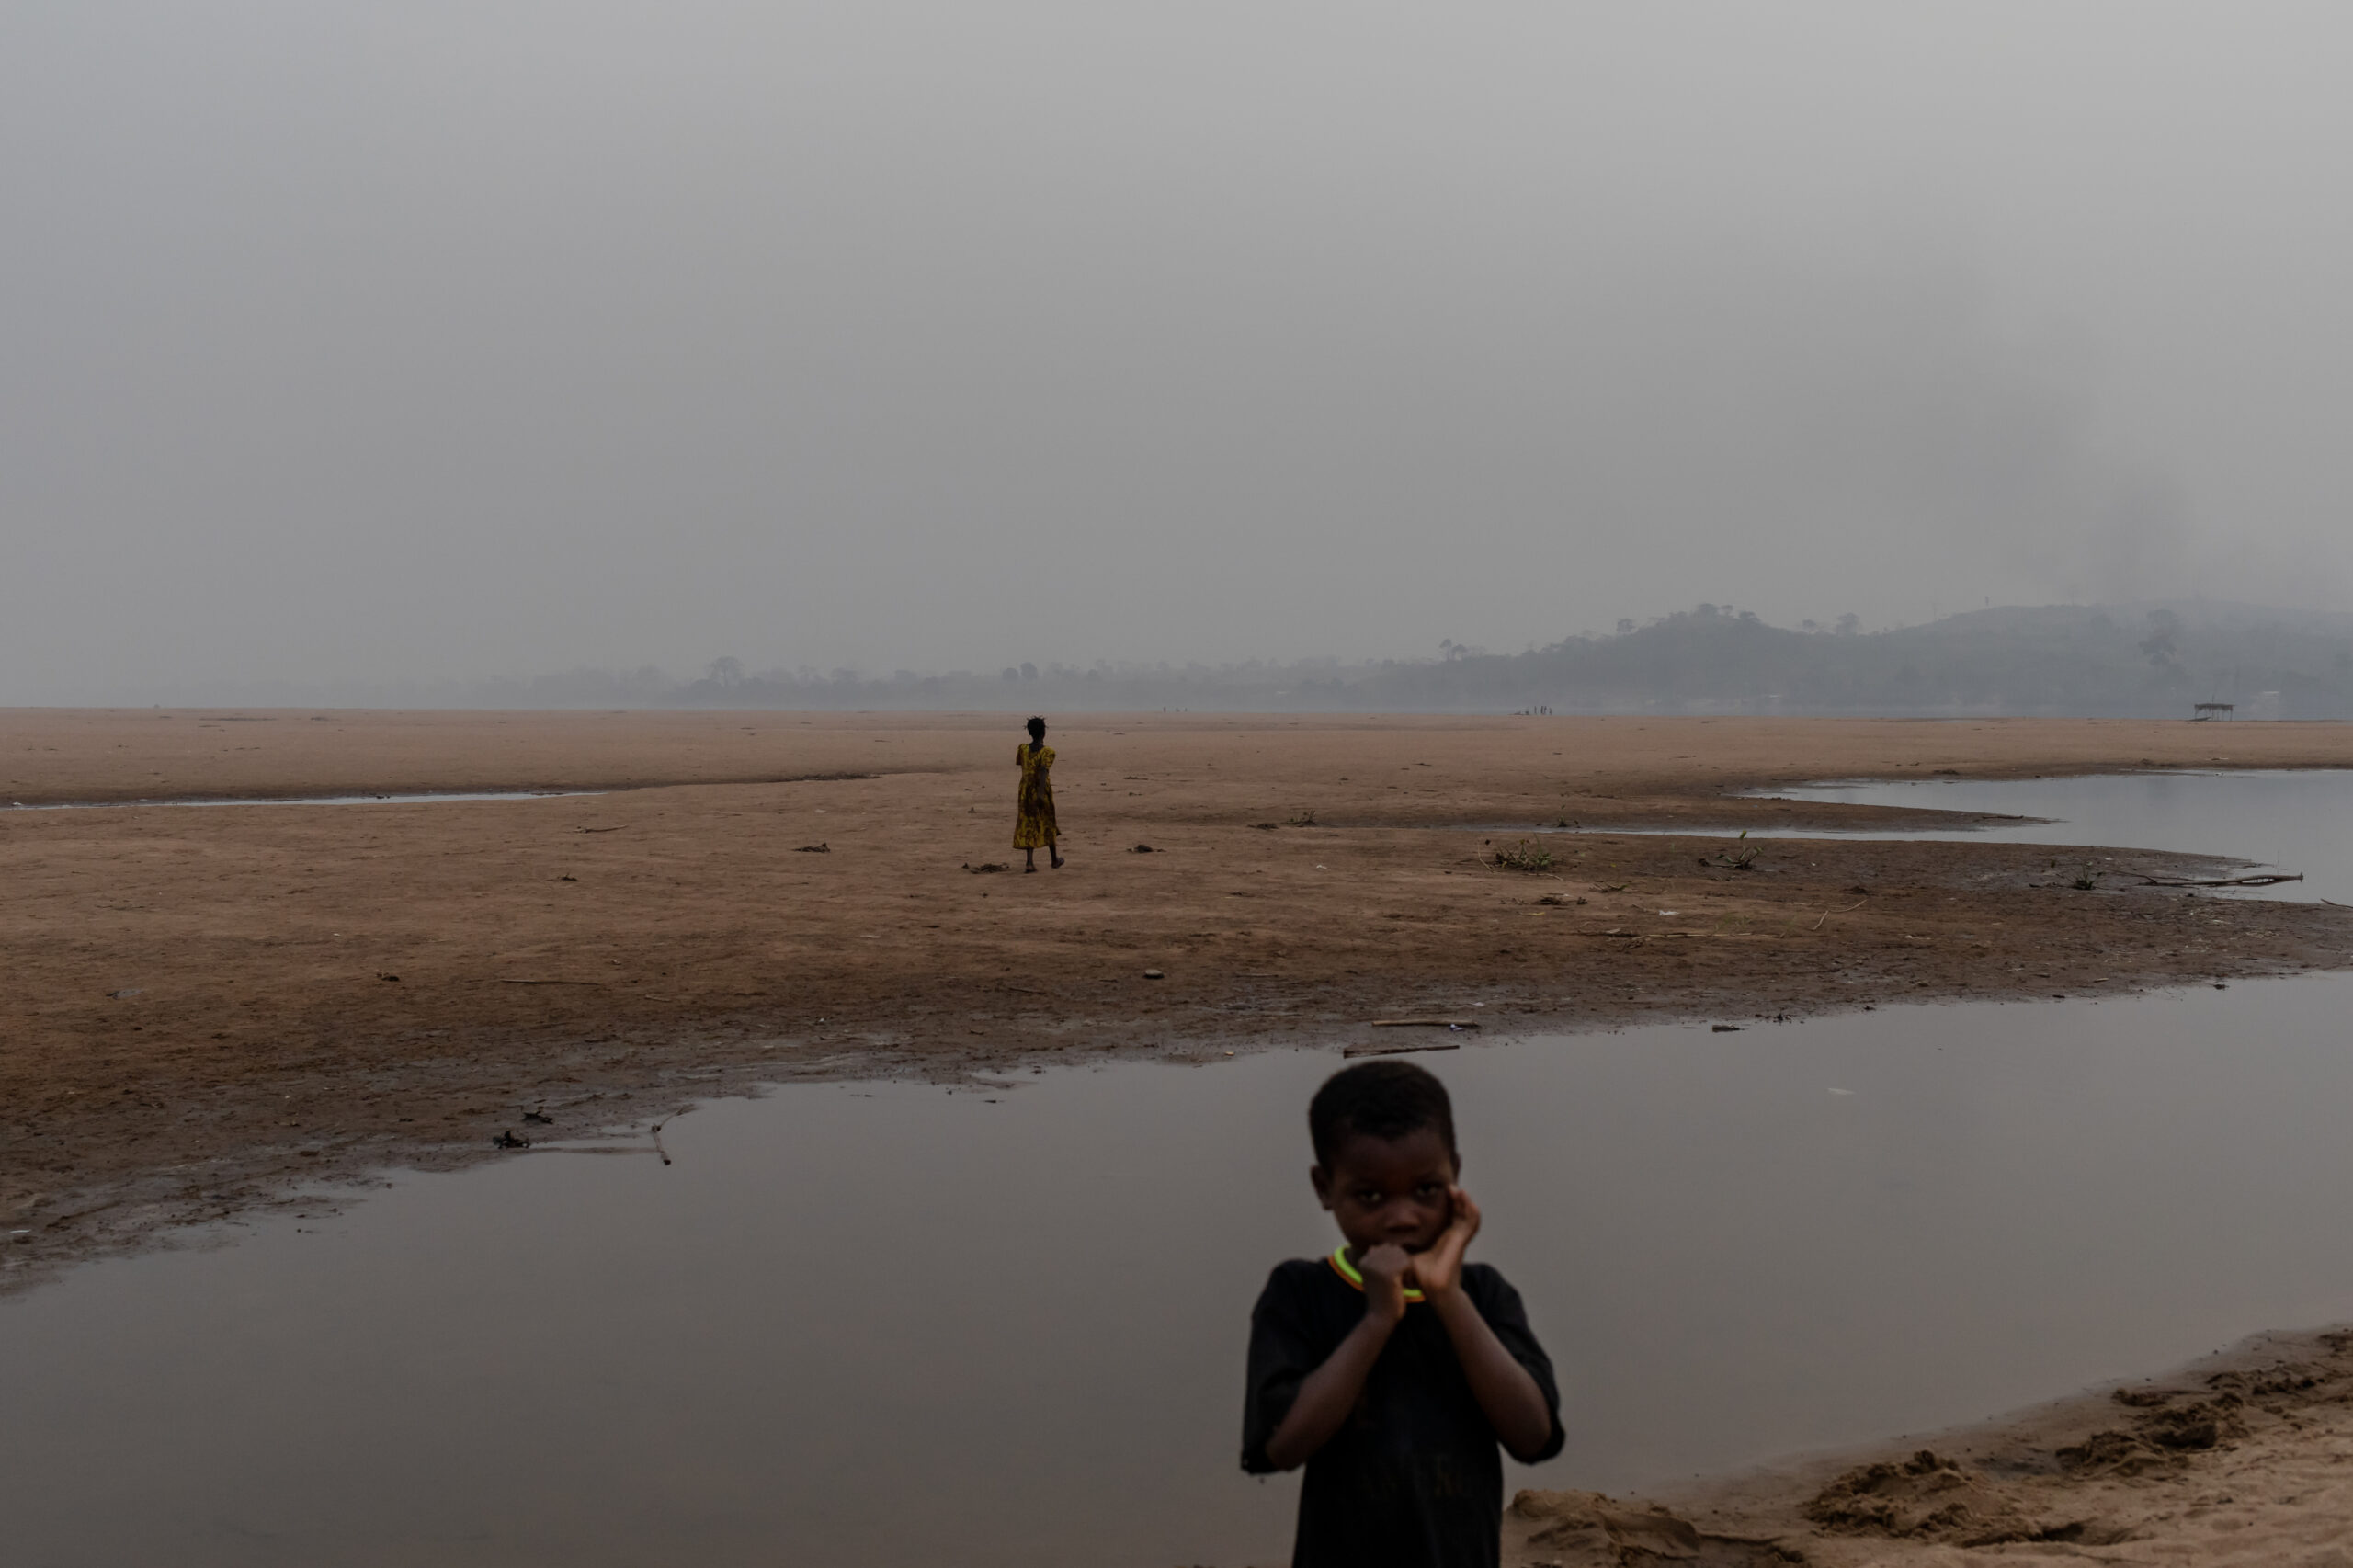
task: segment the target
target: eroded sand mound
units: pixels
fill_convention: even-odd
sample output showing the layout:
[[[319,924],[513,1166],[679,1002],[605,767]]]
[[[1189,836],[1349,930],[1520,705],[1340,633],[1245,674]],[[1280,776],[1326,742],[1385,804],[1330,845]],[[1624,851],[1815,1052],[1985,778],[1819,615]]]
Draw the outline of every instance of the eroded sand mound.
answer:
[[[1777,1541],[1705,1531],[1660,1505],[1618,1500],[1590,1492],[1527,1490],[1517,1495],[1507,1514],[1506,1535],[1518,1535],[1522,1562],[1563,1568],[1612,1568],[1663,1563],[1689,1564],[1696,1568],[1744,1568],[1803,1561]]]
[[[2209,1568],[2256,1563],[2353,1564],[2353,1332],[2265,1336],[2167,1380],[2059,1402],[2005,1423],[1948,1434],[1931,1448],[1758,1473],[1664,1506],[1572,1493],[1523,1493],[1507,1521],[1507,1562],[1531,1568],[1550,1563],[1758,1562],[1956,1564],[2018,1559],[2173,1563]]]

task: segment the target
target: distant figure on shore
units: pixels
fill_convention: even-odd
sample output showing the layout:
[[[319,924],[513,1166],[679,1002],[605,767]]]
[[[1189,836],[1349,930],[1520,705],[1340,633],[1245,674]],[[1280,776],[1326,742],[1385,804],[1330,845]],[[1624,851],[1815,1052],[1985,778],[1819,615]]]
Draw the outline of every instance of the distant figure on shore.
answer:
[[[1032,716],[1026,725],[1031,740],[1017,748],[1016,761],[1021,771],[1014,846],[1027,852],[1026,872],[1035,873],[1034,851],[1040,846],[1049,849],[1051,866],[1059,869],[1064,863],[1057,848],[1058,831],[1049,771],[1056,754],[1043,744],[1047,726],[1041,717]]]

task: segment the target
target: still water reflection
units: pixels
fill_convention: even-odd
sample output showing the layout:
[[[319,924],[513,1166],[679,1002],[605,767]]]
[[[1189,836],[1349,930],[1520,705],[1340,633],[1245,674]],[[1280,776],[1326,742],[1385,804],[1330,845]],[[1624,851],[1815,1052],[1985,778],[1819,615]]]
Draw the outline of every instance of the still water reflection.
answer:
[[[1999,781],[1954,779],[1819,785],[1774,791],[1780,798],[2018,815],[2046,820],[1993,825],[1972,834],[1943,828],[1915,834],[1875,831],[1861,837],[1984,837],[2004,842],[2172,848],[2241,859],[2304,875],[2305,881],[2263,890],[2264,898],[2353,902],[2353,771],[2311,769],[2233,773],[2149,773]]]
[[[1302,1105],[1334,1057],[1283,1051],[1199,1069],[1137,1064],[1056,1074],[988,1098],[935,1088],[807,1086],[703,1108],[665,1131],[676,1161],[534,1153],[469,1176],[415,1176],[330,1221],[268,1221],[230,1248],[111,1261],[0,1309],[0,1471],[12,1562],[34,1563],[747,1562],[1243,1562],[1279,1554],[1291,1491],[1234,1469],[1245,1315],[1267,1265],[1328,1244],[1305,1182]],[[2332,976],[2092,1004],[1906,1008],[1725,1035],[1668,1028],[1469,1049],[1435,1059],[1458,1095],[1471,1185],[1492,1216],[1478,1249],[1518,1280],[1562,1371],[1569,1448],[1527,1481],[1609,1487],[1978,1416],[2103,1377],[2153,1370],[2255,1329],[2353,1315],[2353,1146],[2347,982]]]

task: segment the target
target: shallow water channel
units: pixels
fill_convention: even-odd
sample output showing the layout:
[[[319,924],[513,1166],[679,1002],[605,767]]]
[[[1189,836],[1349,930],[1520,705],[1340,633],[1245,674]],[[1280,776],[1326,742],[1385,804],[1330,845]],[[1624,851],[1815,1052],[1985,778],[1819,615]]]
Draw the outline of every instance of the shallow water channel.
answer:
[[[2148,773],[1998,781],[1954,779],[1830,784],[1776,791],[1779,798],[1963,812],[1994,812],[2044,819],[1958,834],[1949,829],[1916,834],[1874,833],[1873,837],[1986,837],[2005,842],[2176,848],[2245,860],[2265,868],[2302,874],[2305,880],[2262,890],[2262,898],[2353,902],[2353,773],[2336,768],[2266,772]]]
[[[1303,1104],[1337,1053],[1278,1050],[1199,1067],[1131,1062],[960,1085],[805,1085],[700,1108],[663,1130],[673,1159],[540,1149],[467,1174],[400,1176],[391,1191],[223,1231],[226,1244],[102,1262],[0,1306],[0,1517],[11,1564],[443,1563],[1238,1564],[1282,1558],[1295,1481],[1252,1482],[1236,1468],[1246,1312],[1268,1266],[1332,1243],[1307,1187]],[[1426,1058],[1454,1089],[1471,1187],[1489,1215],[1476,1250],[1518,1283],[1562,1374],[1567,1450],[1509,1483],[1625,1488],[1816,1447],[1918,1432],[2177,1363],[2256,1330],[2353,1317],[2351,976],[2326,975],[2099,1001],[1904,1007],[1723,1034],[1682,1026],[1475,1045]],[[2177,847],[2232,849],[2217,806]]]

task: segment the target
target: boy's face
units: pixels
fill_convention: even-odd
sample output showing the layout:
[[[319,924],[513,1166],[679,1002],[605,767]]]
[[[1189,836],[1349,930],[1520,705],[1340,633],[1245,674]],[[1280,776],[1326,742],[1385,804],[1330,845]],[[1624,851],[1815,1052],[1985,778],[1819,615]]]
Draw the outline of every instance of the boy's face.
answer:
[[[1449,1191],[1460,1174],[1460,1163],[1436,1127],[1415,1129],[1392,1141],[1358,1133],[1347,1136],[1334,1153],[1331,1166],[1313,1166],[1310,1176],[1324,1208],[1332,1213],[1347,1243],[1358,1253],[1381,1244],[1394,1244],[1415,1254],[1430,1248],[1452,1220]]]

